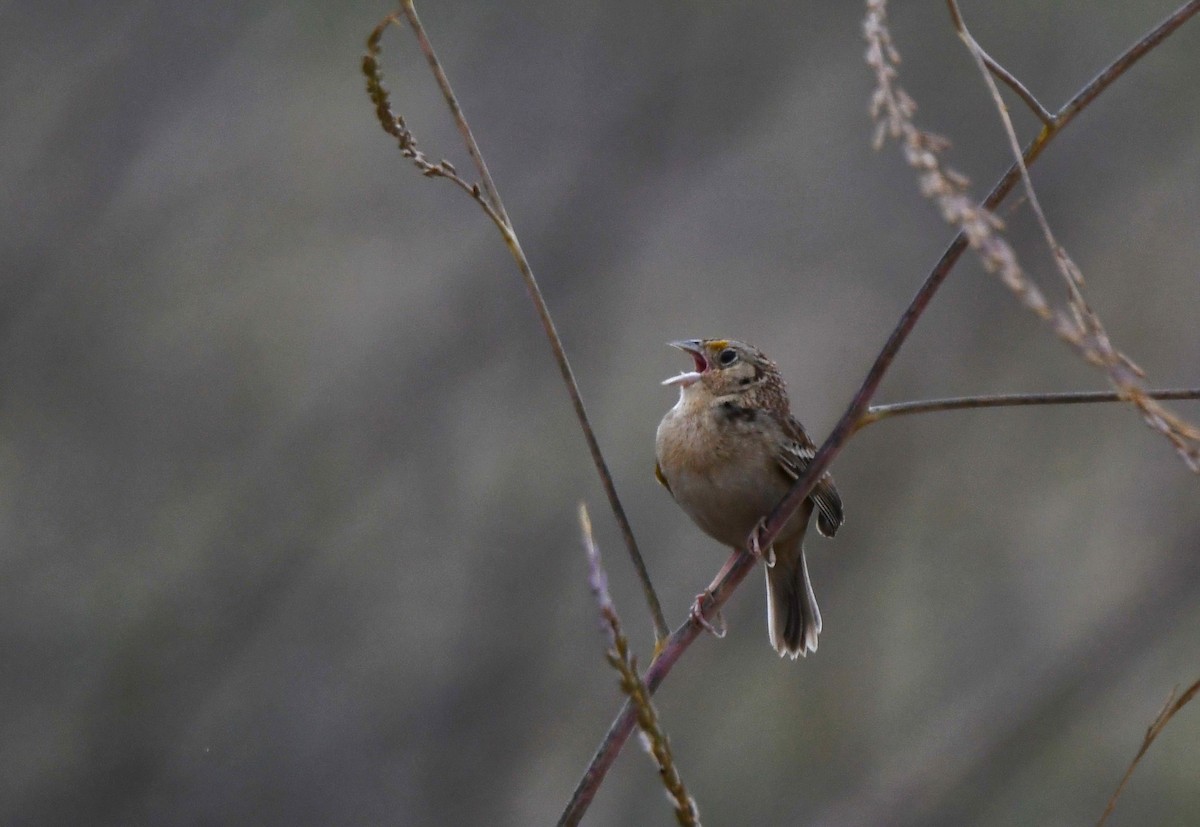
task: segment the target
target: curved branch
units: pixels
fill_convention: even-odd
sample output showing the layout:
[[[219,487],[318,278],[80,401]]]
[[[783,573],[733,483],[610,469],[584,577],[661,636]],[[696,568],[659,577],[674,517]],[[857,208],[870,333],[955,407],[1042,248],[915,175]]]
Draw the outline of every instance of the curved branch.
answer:
[[[976,43],[976,47],[979,55],[988,70],[1013,90],[1022,100],[1038,119],[1046,126],[1052,125],[1055,118],[1018,79]],[[961,32],[966,31],[966,27],[956,3],[952,1],[948,4],[956,28]]]

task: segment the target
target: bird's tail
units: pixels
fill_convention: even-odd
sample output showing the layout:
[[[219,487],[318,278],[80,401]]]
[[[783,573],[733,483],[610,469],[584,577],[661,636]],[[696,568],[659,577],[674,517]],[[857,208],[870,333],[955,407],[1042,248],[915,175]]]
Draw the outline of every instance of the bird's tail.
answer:
[[[789,655],[792,659],[816,651],[818,636],[822,627],[822,621],[809,578],[801,539],[796,542],[796,550],[789,554],[777,546],[775,566],[766,568],[768,607],[768,627],[771,645],[782,655]]]

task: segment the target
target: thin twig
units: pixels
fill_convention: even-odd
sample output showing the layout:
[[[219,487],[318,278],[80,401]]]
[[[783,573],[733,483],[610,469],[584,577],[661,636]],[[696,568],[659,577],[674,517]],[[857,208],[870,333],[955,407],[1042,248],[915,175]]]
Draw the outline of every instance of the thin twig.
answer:
[[[885,419],[912,414],[969,409],[1020,406],[1086,404],[1125,401],[1124,397],[1113,391],[1092,392],[986,395],[913,401],[871,406],[858,423],[856,431]],[[1200,399],[1200,389],[1148,390],[1147,396],[1159,400],[1191,400]]]
[[[967,246],[966,234],[960,232],[943,254],[902,315],[845,413],[822,445],[808,467],[767,519],[761,547],[768,547],[788,518],[794,513],[853,434],[873,396],[904,341]],[[1082,89],[1055,116],[1053,124],[1045,127],[1022,154],[1026,165],[1034,163],[1048,145],[1087,106],[1125,72],[1200,9],[1200,0],[1191,0],[1130,47]],[[560,827],[578,824],[633,727],[635,718],[628,703],[619,713],[591,761],[558,822]],[[697,618],[691,617],[674,632],[648,669],[644,679],[652,693],[702,630]],[[700,602],[701,614],[707,619],[714,615],[755,565],[754,557],[739,551],[734,553],[724,577],[713,585],[713,599]],[[1020,177],[1015,163],[997,182],[982,204],[992,210],[1008,195]]]
[[[1048,111],[1024,85],[1001,64],[980,47],[979,52],[988,70],[1013,90],[1044,125],[1049,126],[1054,123],[1054,115]],[[956,5],[951,4],[951,13],[954,18],[956,27],[960,30],[966,29]]]
[[[1164,705],[1148,729],[1141,746],[1109,800],[1101,817],[1097,823],[1097,827],[1103,827],[1116,805],[1118,799],[1122,794],[1136,767],[1151,745],[1172,718],[1200,692],[1200,680],[1196,680],[1182,695],[1176,698],[1177,687],[1173,689]]]
[[[456,124],[468,153],[480,174],[483,187],[489,201],[504,225],[512,226],[495,185],[472,132],[444,71],[418,17],[412,0],[401,0],[401,10],[413,30],[420,48],[428,63]]]
[[[399,22],[398,14],[389,15],[373,31],[367,42],[368,52],[363,61],[363,71],[367,78],[368,90],[383,129],[398,139],[401,149],[426,176],[446,178],[471,196],[498,228],[519,270],[552,352],[604,491],[641,584],[654,625],[656,640],[660,645],[670,632],[631,527],[586,411],[573,371],[543,295],[461,108],[433,47],[418,17],[412,0],[402,0],[401,13],[410,26],[433,73],[466,147],[480,175],[482,185],[466,183],[447,161],[431,164],[416,148],[416,141],[402,119],[392,113],[378,66],[381,35],[388,25]]]
[[[579,519],[589,567],[589,583],[608,634],[611,646],[606,655],[608,662],[620,675],[620,687],[636,711],[637,723],[643,735],[643,744],[658,768],[660,778],[673,804],[677,822],[683,827],[700,827],[696,803],[688,793],[675,766],[668,739],[660,726],[656,709],[651,701],[650,693],[637,672],[637,659],[631,653],[607,585],[607,577],[602,566],[599,550],[593,538],[590,519],[585,504],[579,505]]]

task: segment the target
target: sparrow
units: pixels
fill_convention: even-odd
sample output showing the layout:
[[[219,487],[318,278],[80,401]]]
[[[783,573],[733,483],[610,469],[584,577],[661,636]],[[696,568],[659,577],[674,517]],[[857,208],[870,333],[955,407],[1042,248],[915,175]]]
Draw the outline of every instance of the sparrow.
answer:
[[[656,433],[656,478],[701,530],[724,545],[742,549],[811,461],[817,450],[800,422],[792,414],[784,380],[777,366],[754,346],[728,339],[691,339],[669,343],[692,357],[694,368],[662,382],[680,389],[679,399],[661,420]],[[826,472],[800,508],[790,518],[769,549],[747,549],[761,555],[766,564],[769,639],[778,653],[793,658],[815,652],[822,622],[807,569],[803,545],[806,529],[815,511],[818,533],[831,538],[844,521],[842,502],[832,477]],[[703,621],[698,598],[691,612]]]

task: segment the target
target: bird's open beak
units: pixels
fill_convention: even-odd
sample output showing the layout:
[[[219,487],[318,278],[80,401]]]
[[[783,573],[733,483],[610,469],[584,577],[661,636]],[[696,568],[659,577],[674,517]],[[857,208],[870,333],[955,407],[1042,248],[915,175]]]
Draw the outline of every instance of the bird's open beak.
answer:
[[[678,385],[682,387],[687,387],[699,380],[702,374],[709,366],[700,340],[681,340],[668,343],[670,346],[686,352],[692,357],[695,369],[664,380],[662,384],[668,386]]]

